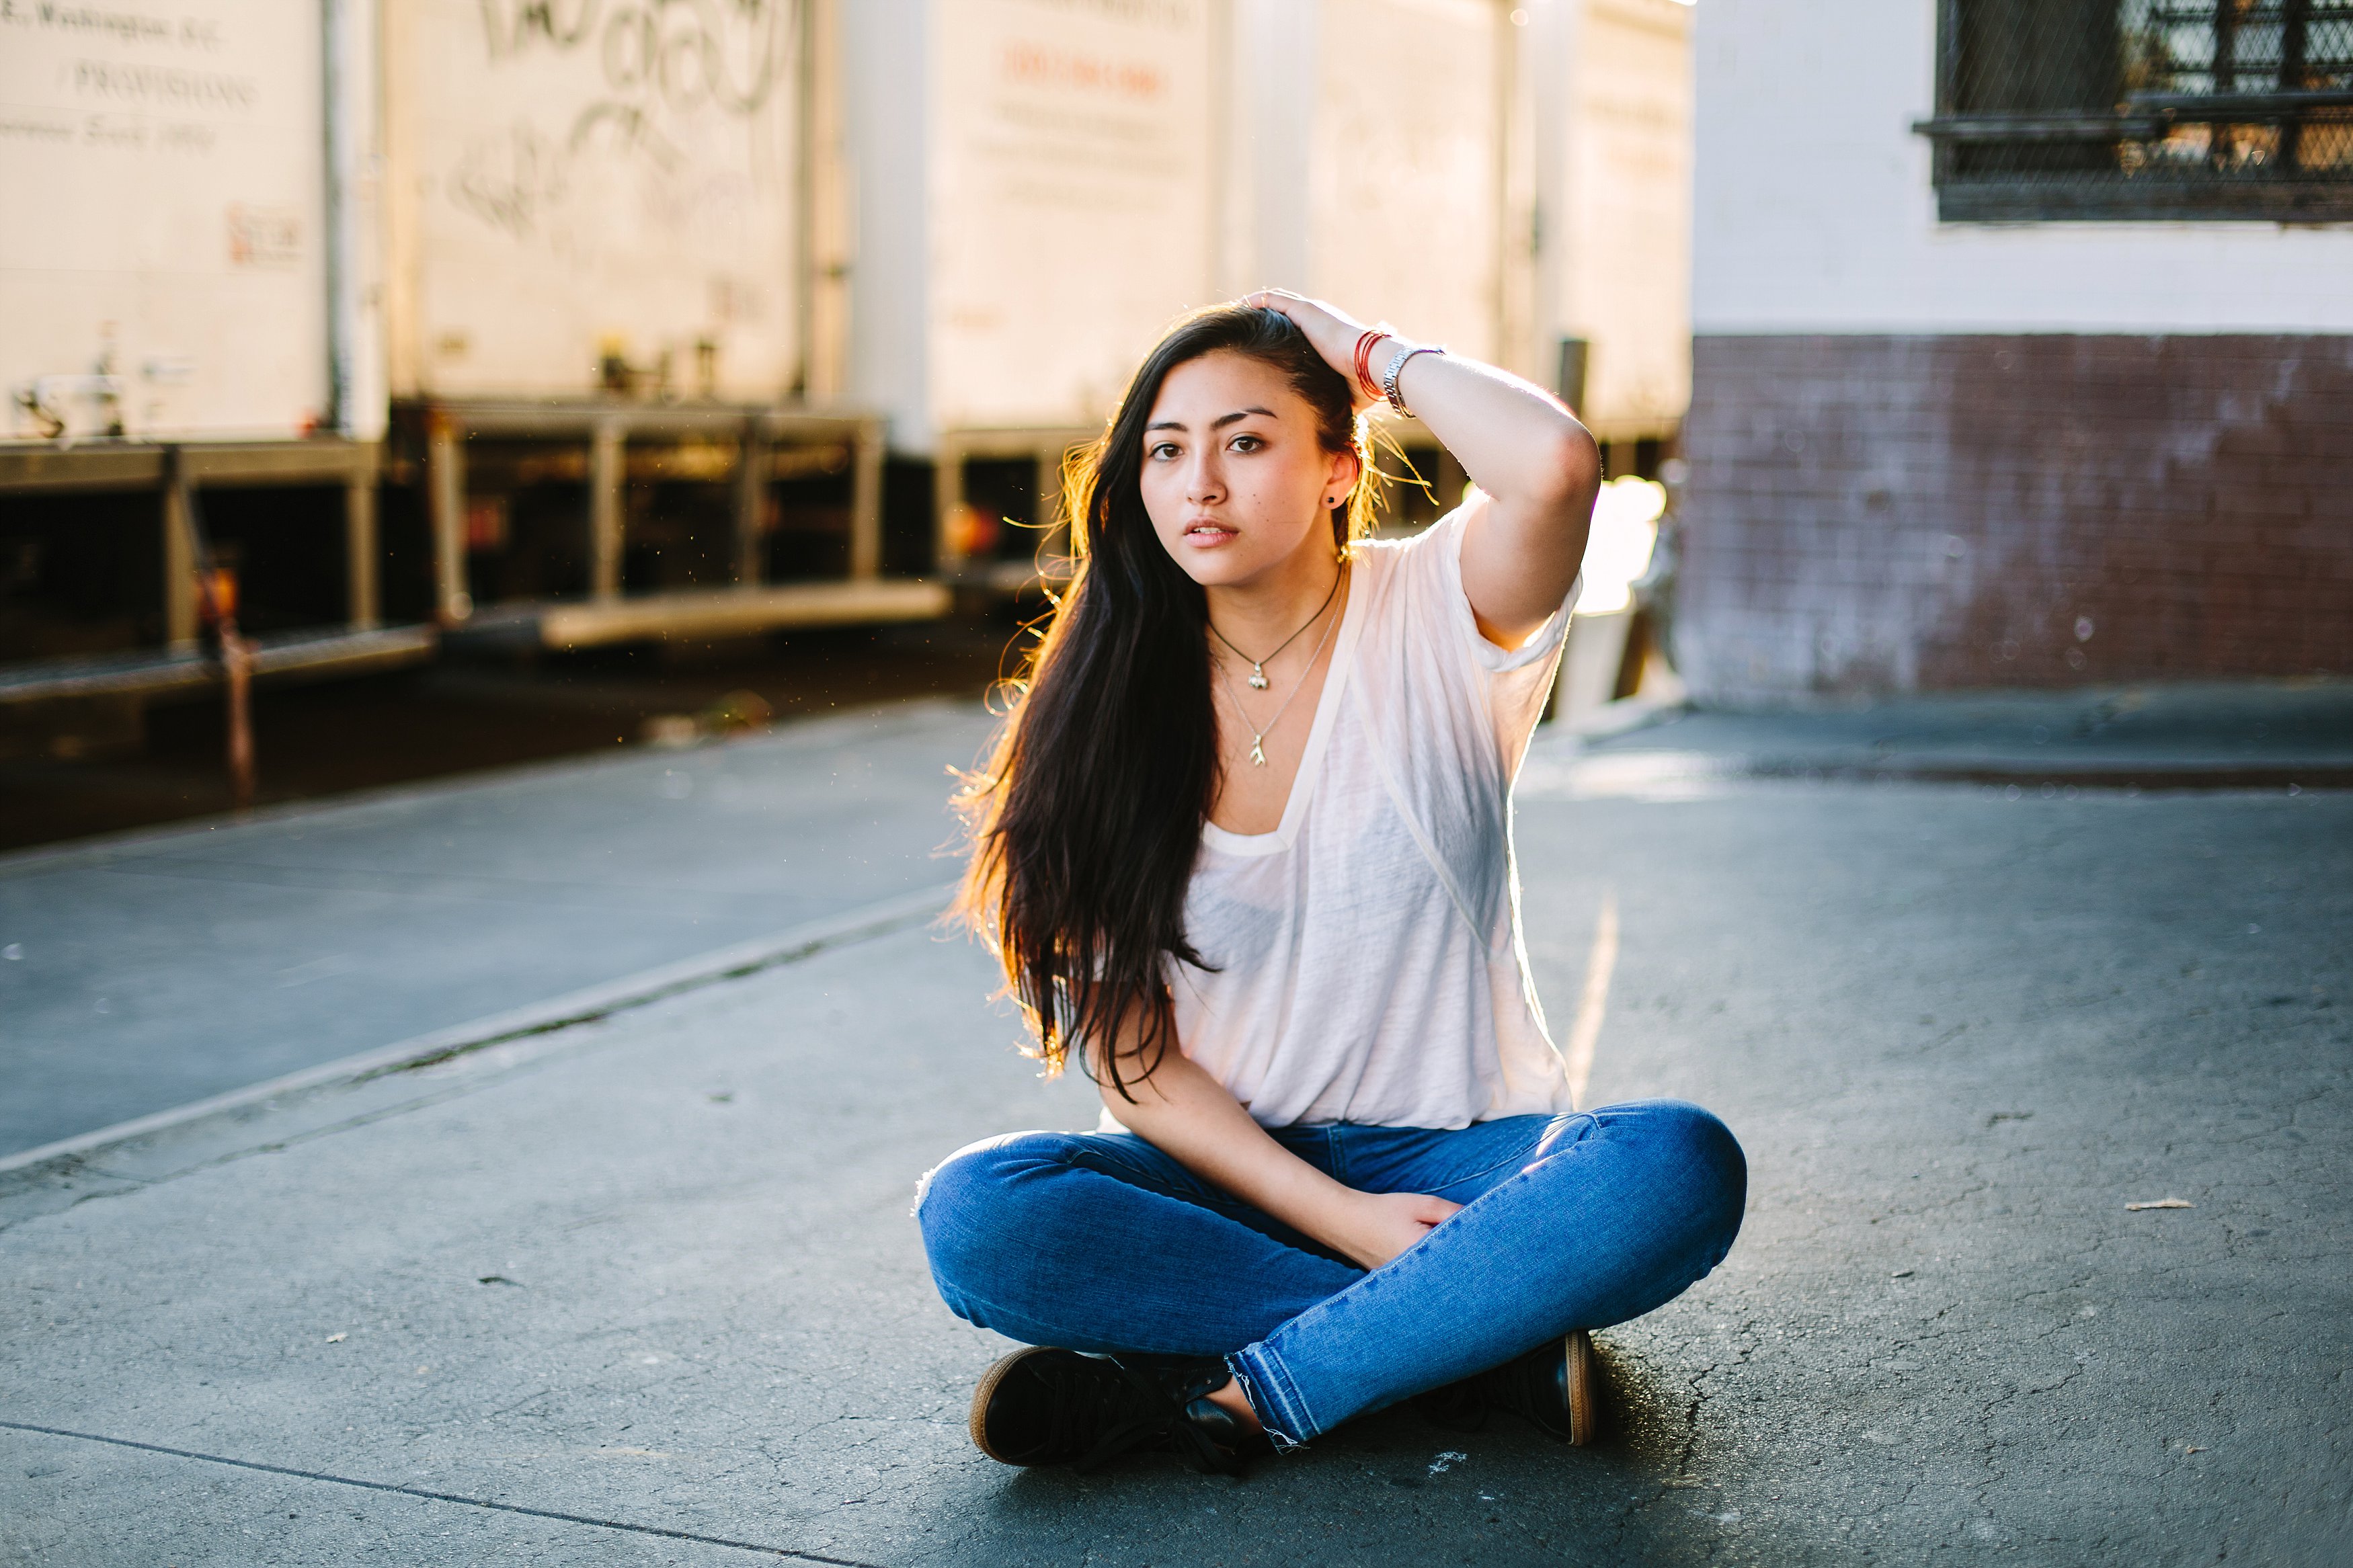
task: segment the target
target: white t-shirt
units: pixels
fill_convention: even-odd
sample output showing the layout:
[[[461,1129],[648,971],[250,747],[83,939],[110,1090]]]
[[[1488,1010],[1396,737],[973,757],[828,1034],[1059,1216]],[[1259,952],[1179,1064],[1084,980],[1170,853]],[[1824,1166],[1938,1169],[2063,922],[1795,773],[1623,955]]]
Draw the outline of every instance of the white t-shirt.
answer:
[[[1573,1110],[1563,1061],[1548,1036],[1524,957],[1510,822],[1510,787],[1544,706],[1569,621],[1566,604],[1518,650],[1501,650],[1480,635],[1461,580],[1464,508],[1409,541],[1363,543],[1303,760],[1278,828],[1244,836],[1207,825],[1187,899],[1187,932],[1209,968],[1170,961],[1180,1046],[1266,1127],[1338,1121],[1454,1130],[1484,1119]]]

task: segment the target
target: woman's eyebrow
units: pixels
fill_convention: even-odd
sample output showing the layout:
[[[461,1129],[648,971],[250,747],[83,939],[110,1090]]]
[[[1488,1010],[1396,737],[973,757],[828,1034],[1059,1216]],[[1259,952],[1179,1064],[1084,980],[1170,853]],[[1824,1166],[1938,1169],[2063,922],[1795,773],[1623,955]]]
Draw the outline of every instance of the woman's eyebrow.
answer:
[[[1220,416],[1211,422],[1211,429],[1219,429],[1253,415],[1271,418],[1275,417],[1271,411],[1261,406],[1252,405]],[[1147,424],[1146,431],[1167,430],[1184,431],[1188,428],[1182,421],[1165,420]]]

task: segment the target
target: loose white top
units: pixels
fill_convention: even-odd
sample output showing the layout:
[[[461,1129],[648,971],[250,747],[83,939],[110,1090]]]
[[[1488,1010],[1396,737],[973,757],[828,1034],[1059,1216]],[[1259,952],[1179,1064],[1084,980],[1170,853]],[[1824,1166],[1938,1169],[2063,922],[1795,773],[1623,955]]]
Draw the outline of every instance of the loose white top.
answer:
[[[1266,1127],[1338,1121],[1448,1129],[1504,1116],[1573,1110],[1563,1061],[1549,1037],[1525,961],[1511,836],[1510,787],[1544,706],[1569,621],[1567,603],[1518,650],[1499,649],[1479,633],[1461,580],[1460,554],[1467,514],[1478,498],[1412,540],[1363,544],[1303,760],[1278,828],[1245,836],[1207,825],[1186,903],[1187,933],[1208,967],[1170,963],[1180,1046]]]

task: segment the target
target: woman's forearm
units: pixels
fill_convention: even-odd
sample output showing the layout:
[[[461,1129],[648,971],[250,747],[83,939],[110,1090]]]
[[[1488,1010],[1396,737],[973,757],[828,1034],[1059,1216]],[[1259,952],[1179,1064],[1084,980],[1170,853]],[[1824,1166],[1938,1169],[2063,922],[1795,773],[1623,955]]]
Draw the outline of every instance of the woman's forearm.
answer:
[[[1179,1051],[1164,1056],[1142,1082],[1129,1080],[1132,1102],[1105,1084],[1103,1101],[1131,1131],[1177,1160],[1191,1173],[1368,1269],[1379,1268],[1410,1247],[1460,1206],[1448,1200],[1420,1193],[1367,1194],[1347,1187],[1286,1150],[1261,1129],[1226,1089]]]
[[[1129,1082],[1132,1104],[1105,1085],[1104,1102],[1126,1127],[1176,1159],[1195,1174],[1327,1245],[1336,1245],[1332,1235],[1349,1199],[1357,1194],[1282,1148],[1257,1123],[1228,1090],[1182,1053],[1172,1050],[1164,1056],[1143,1083]]]

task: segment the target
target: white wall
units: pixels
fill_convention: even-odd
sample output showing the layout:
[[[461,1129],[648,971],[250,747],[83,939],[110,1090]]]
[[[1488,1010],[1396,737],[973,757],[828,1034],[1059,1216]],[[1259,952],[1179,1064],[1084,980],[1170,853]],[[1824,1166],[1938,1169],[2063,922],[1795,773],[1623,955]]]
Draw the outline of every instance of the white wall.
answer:
[[[1105,417],[1141,360],[1176,316],[1210,298],[1216,272],[1216,27],[1205,0],[935,0],[930,37],[934,89],[929,147],[929,411],[938,428],[1096,426]]]
[[[890,411],[898,449],[923,453],[941,427],[1094,423],[1173,313],[1267,284],[1297,289],[1550,381],[1560,331],[1590,340],[1589,411],[1604,429],[1632,436],[1671,428],[1688,403],[1690,5],[1677,0],[837,0],[846,18],[845,90],[859,203],[852,398]],[[905,101],[914,80],[931,84],[922,103]]]
[[[1272,186],[1277,199],[1304,200],[1309,216],[1306,281],[1286,285],[1322,296],[1368,320],[1388,319],[1406,333],[1486,359],[1499,355],[1503,105],[1499,28],[1508,26],[1493,0],[1321,0],[1314,73],[1292,89],[1314,105],[1306,192]]]
[[[1590,344],[1584,416],[1603,435],[1650,434],[1672,427],[1690,405],[1690,352],[1692,95],[1690,38],[1694,7],[1675,0],[1580,0],[1562,95],[1569,106],[1558,132],[1565,187],[1557,197],[1558,221],[1545,224],[1559,332],[1587,339]]]
[[[929,246],[927,151],[932,95],[928,0],[854,0],[840,7],[846,153],[855,233],[849,271],[850,324],[847,401],[887,415],[894,447],[927,449],[931,437],[927,364],[929,320],[924,304]]]
[[[1583,339],[1588,354],[1581,417],[1605,439],[1638,438],[1670,432],[1688,408],[1690,387],[1692,81],[1690,0],[1528,0],[1517,36],[1533,142],[1535,246],[1529,371],[1548,385],[1557,377],[1559,339]]]
[[[143,439],[295,437],[329,413],[321,8],[308,0],[189,0],[168,8],[0,5],[0,398],[42,378],[90,376],[104,361],[121,379],[119,412],[128,435]],[[62,400],[69,433],[84,437],[104,427],[105,405],[79,394]],[[0,438],[45,437],[45,425],[0,406]]]
[[[1217,149],[1219,7],[1215,0],[841,0],[844,153],[856,199],[847,401],[885,413],[894,450],[927,455],[944,428],[1090,426],[1099,421],[1171,318],[1213,295],[1218,270]]]
[[[388,422],[388,379],[383,169],[385,159],[381,95],[381,15],[376,0],[326,0],[321,10],[326,32],[327,205],[324,213],[332,384],[329,400],[339,433],[347,438],[372,441],[384,438]]]
[[[1224,147],[1219,293],[1229,297],[1269,286],[1309,287],[1311,273],[1311,205],[1300,197],[1312,183],[1314,104],[1301,84],[1315,80],[1320,8],[1313,0],[1226,0],[1224,47],[1229,126]]]
[[[944,428],[1092,426],[1106,415],[1139,360],[1181,311],[1263,285],[1294,288],[1481,355],[1495,353],[1502,10],[1497,0],[841,0],[846,153],[857,195],[848,398],[888,414],[894,449],[924,454]]]
[[[1699,0],[1694,331],[1699,333],[2044,331],[2094,332],[2353,331],[2353,226],[2290,228],[2253,223],[2107,223],[1939,226],[1930,178],[1930,143],[1909,129],[1934,108],[1936,5],[1926,0]]]

